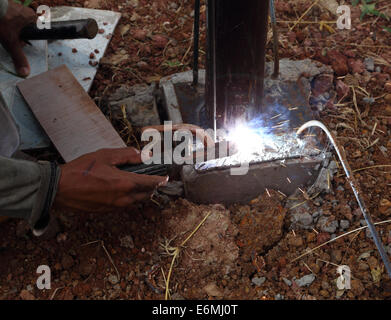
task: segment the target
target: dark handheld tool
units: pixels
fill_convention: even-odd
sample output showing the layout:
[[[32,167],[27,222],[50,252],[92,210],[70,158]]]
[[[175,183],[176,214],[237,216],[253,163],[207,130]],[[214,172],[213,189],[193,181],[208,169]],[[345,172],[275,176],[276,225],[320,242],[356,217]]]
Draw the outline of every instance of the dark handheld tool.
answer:
[[[221,158],[226,156],[230,156],[234,155],[237,151],[237,147],[233,143],[225,141],[216,143],[213,147],[207,149],[202,153],[193,152],[190,156],[193,164],[200,163],[209,160]],[[150,175],[165,176],[169,175],[170,176],[175,173],[182,167],[174,164],[140,164],[138,165],[126,165],[117,167],[121,170],[133,173],[139,174]],[[219,151],[223,151],[222,155]],[[162,159],[164,156],[162,154]]]
[[[20,35],[21,39],[26,41],[33,40],[58,40],[81,39],[91,39],[95,38],[98,32],[98,25],[95,19],[87,19],[67,21],[59,21],[51,22],[50,29],[39,29],[37,24],[31,24],[23,28]]]

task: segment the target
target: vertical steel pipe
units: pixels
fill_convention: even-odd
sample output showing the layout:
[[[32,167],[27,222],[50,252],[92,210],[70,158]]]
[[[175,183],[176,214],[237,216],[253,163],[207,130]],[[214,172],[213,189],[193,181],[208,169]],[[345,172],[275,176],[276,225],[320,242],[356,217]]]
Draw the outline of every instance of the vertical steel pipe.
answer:
[[[208,0],[207,15],[208,45],[207,62],[206,97],[206,108],[210,126],[214,128],[227,128],[239,118],[250,119],[258,114],[262,113],[262,104],[265,61],[265,49],[267,37],[269,5],[269,0]]]

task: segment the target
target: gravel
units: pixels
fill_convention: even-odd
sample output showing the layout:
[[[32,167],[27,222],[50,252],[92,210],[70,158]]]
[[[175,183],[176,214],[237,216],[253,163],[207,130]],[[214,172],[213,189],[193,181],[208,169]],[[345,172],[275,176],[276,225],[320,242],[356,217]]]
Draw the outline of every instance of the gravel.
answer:
[[[283,279],[283,280],[286,285],[290,287],[292,285],[292,281],[288,280],[290,279],[284,278]]]
[[[302,278],[295,280],[296,284],[300,287],[307,287],[311,285],[315,279],[316,278],[314,274],[310,274],[308,275],[302,277]]]
[[[349,228],[350,226],[350,222],[347,220],[341,220],[340,223],[340,228],[343,230],[345,230]]]
[[[338,227],[338,221],[334,220],[329,222],[330,218],[331,217],[327,217],[323,216],[319,218],[318,225],[323,232],[326,232],[331,234],[336,232],[336,231]]]
[[[252,278],[252,283],[257,286],[260,286],[265,283],[266,279],[265,277],[256,277]]]
[[[367,70],[367,71],[374,72],[375,70],[375,63],[373,58],[368,57],[364,59],[364,64]]]

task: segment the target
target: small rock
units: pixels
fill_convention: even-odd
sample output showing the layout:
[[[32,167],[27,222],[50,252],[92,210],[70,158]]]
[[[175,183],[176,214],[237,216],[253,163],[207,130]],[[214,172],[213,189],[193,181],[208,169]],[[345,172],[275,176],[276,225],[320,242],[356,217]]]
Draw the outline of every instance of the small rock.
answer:
[[[292,285],[292,281],[288,280],[290,279],[284,278],[283,279],[284,283],[288,286],[290,287]]]
[[[296,284],[300,287],[307,287],[311,285],[315,279],[316,278],[314,274],[310,274],[308,275],[302,277],[302,278],[295,280]]]
[[[324,290],[320,290],[319,293],[323,298],[328,298],[329,296],[329,295],[328,291]]]
[[[310,226],[313,222],[313,218],[312,217],[308,212],[303,212],[305,213],[297,213],[293,214],[294,222],[296,222],[299,226],[306,227]]]
[[[141,70],[148,70],[149,68],[148,62],[147,64],[145,61],[140,61],[135,65]]]
[[[367,103],[371,105],[375,103],[377,101],[372,97],[364,97],[363,100],[363,102]]]
[[[387,199],[382,199],[379,204],[379,212],[384,215],[388,216],[391,215],[391,202]]]
[[[35,300],[35,298],[30,292],[26,290],[22,290],[20,294],[20,298],[23,300]]]
[[[123,37],[128,33],[130,29],[130,25],[129,24],[121,26],[120,31],[121,36]]]
[[[168,39],[166,37],[159,35],[154,35],[152,38],[153,44],[156,48],[163,49],[165,48],[168,42]]]
[[[253,279],[251,280],[254,285],[259,286],[260,286],[265,283],[266,279],[265,277],[253,277],[255,278],[251,278]]]
[[[353,279],[352,281],[351,279],[351,289],[352,293],[356,295],[357,296],[361,296],[365,289],[361,281],[362,280],[357,279]]]
[[[338,227],[338,221],[334,220],[330,221],[330,217],[322,216],[321,218],[320,216],[318,223],[318,227],[324,232],[331,233],[329,234],[335,233]]]
[[[215,283],[211,283],[207,285],[202,289],[209,295],[207,296],[214,297],[223,297],[223,293],[222,292]]]
[[[140,19],[140,16],[135,12],[134,12],[131,17],[130,20],[132,22],[134,22]]]
[[[337,75],[338,76],[345,76],[349,71],[347,60],[347,57],[343,55],[343,54],[336,50],[330,50],[327,55],[331,63],[333,69]]]
[[[365,70],[365,66],[362,60],[349,59],[348,61],[348,65],[350,69],[353,74],[355,73],[359,73],[359,74],[364,72]]]
[[[63,267],[63,269],[68,270],[66,269],[70,269],[73,266],[74,262],[73,258],[70,255],[66,254],[62,257],[61,263]]]
[[[118,277],[115,275],[112,274],[108,276],[108,280],[112,285],[116,285],[119,281]]]
[[[375,63],[373,58],[369,57],[368,57],[364,59],[364,63],[365,67],[367,70],[367,71],[374,72],[375,70]]]
[[[298,235],[291,237],[288,241],[289,245],[295,247],[301,247],[303,244],[303,239],[299,236]]]
[[[384,99],[386,102],[391,104],[391,94],[387,94],[384,98]]]
[[[133,249],[134,247],[134,243],[133,239],[131,235],[128,235],[122,238],[120,238],[120,246],[126,248]]]
[[[340,223],[340,228],[343,230],[345,230],[349,228],[350,226],[350,222],[347,220],[341,220]]]
[[[146,30],[139,29],[135,30],[132,34],[133,38],[137,39],[135,40],[143,41],[145,40],[147,35],[147,31]]]
[[[342,254],[341,250],[332,250],[331,254],[331,258],[335,264],[336,263],[339,264],[341,262],[342,258]]]
[[[83,259],[85,260],[82,260],[79,266],[79,270],[80,274],[84,277],[87,277],[93,272],[94,268],[94,264],[90,263],[87,259]]]

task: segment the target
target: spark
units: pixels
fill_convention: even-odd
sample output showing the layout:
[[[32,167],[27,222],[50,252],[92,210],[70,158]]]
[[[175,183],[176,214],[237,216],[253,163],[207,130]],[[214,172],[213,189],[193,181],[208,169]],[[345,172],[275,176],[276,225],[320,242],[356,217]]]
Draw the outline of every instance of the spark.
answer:
[[[269,197],[271,197],[269,190],[266,188],[266,191]]]

